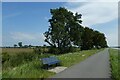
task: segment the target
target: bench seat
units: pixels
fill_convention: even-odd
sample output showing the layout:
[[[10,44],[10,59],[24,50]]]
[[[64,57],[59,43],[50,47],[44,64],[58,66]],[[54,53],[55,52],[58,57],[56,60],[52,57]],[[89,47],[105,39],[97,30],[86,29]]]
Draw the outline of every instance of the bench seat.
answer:
[[[43,58],[41,59],[43,64],[43,65],[47,65],[47,67],[51,65],[57,64],[60,63],[60,59],[59,61],[56,57],[52,56],[48,58]]]

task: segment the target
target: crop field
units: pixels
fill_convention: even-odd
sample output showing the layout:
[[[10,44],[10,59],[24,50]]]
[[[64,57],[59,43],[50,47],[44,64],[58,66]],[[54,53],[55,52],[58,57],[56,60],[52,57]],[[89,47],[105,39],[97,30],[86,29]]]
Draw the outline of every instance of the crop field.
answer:
[[[33,48],[2,48],[2,53],[5,54],[3,53],[8,53],[9,55],[13,55],[18,53],[27,52],[25,53],[33,52]]]

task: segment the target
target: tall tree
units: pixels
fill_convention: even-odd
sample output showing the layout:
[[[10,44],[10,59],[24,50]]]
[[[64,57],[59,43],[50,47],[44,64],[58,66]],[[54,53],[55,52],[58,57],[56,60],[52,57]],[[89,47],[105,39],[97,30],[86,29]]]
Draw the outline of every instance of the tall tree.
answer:
[[[80,20],[82,15],[77,13],[75,15],[70,11],[69,11],[66,9],[62,7],[59,8],[55,9],[51,9],[50,12],[52,16],[52,17],[53,18],[49,19],[50,25],[48,31],[47,30],[44,34],[46,38],[45,41],[46,42],[53,47],[57,48],[61,51],[63,51],[70,47],[74,44],[76,44],[77,45],[80,41],[80,30],[82,26],[80,24],[83,22]],[[76,37],[76,36],[78,36],[77,40]]]
[[[85,27],[83,31],[82,37],[82,41],[81,48],[83,50],[87,50],[93,48],[93,35],[94,37],[93,33],[93,29],[91,29],[87,27]]]
[[[96,47],[97,48],[102,48],[107,47],[107,43],[106,38],[104,34],[99,32],[100,31],[94,31],[94,36],[93,40],[94,44]]]
[[[22,47],[22,42],[20,42],[18,43],[19,47]]]

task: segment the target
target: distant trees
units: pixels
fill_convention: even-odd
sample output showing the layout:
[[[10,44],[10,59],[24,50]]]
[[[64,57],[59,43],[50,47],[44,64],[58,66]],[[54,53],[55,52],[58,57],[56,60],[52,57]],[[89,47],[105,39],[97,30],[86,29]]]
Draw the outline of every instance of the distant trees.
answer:
[[[99,48],[107,47],[107,44],[106,39],[104,34],[99,32],[100,31],[94,31],[94,30],[87,27],[84,27],[80,24],[82,24],[81,16],[83,15],[77,13],[73,14],[72,12],[67,10],[66,8],[62,7],[55,9],[50,9],[50,12],[52,16],[51,20],[50,18],[49,21],[50,25],[48,31],[45,32],[44,35],[46,37],[45,42],[47,42],[51,47],[55,49],[56,52],[56,49],[60,51],[57,51],[60,53],[65,52],[71,50],[71,47],[76,46],[80,47],[82,50],[86,50],[91,49],[94,47]]]
[[[18,43],[19,47],[22,47],[22,42],[20,42]]]
[[[18,42],[18,46],[17,44],[14,44],[14,49],[15,47],[26,48],[30,48],[35,46],[30,45],[32,44],[28,45],[23,45],[23,43],[22,42]]]
[[[17,47],[17,44],[14,44],[14,47]]]

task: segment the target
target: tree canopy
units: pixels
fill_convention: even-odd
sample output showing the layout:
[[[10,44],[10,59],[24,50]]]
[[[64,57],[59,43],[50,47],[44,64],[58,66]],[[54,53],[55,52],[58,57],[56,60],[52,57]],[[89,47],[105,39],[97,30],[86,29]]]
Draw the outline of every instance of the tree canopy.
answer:
[[[60,52],[64,52],[68,50],[73,46],[77,46],[81,48],[82,49],[92,49],[94,47],[98,47],[96,48],[100,47],[103,48],[101,47],[106,47],[107,45],[106,39],[104,34],[99,32],[100,31],[94,31],[94,30],[87,27],[84,27],[80,24],[82,24],[81,16],[83,15],[76,13],[75,14],[63,7],[59,7],[61,8],[51,9],[50,8],[50,12],[52,16],[51,15],[51,19],[49,19],[50,27],[49,25],[48,31],[45,32],[44,35],[46,39],[45,38],[45,42],[46,42],[52,47],[57,48]]]
[[[18,42],[18,46],[21,47],[22,47],[22,42]]]

